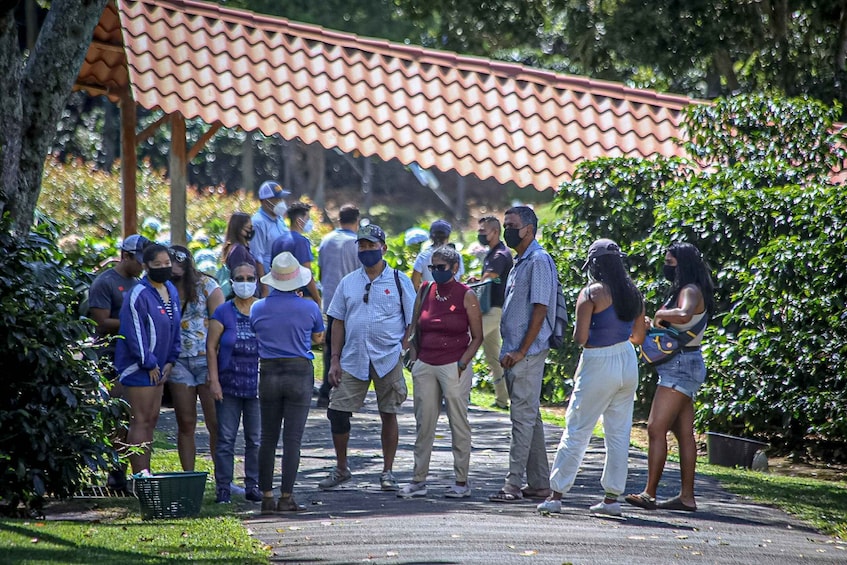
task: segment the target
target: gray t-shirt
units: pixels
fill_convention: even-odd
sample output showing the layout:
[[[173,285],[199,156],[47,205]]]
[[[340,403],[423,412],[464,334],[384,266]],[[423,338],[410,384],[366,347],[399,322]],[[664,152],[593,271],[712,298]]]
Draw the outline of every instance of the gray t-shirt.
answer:
[[[324,314],[328,311],[337,287],[344,276],[362,266],[358,259],[358,247],[355,233],[345,229],[337,229],[325,236],[320,245],[318,252],[318,263],[320,271],[320,276]]]
[[[89,289],[89,309],[96,308],[108,310],[110,318],[118,319],[125,295],[137,284],[138,279],[131,277],[124,277],[112,268],[98,275]],[[115,346],[112,342],[104,351],[110,355],[114,354]]]

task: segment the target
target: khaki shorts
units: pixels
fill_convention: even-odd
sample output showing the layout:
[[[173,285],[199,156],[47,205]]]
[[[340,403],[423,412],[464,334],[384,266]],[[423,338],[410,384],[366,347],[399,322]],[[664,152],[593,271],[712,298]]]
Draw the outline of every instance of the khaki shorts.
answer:
[[[402,403],[407,399],[407,390],[403,374],[403,366],[399,359],[397,365],[383,377],[379,378],[371,364],[370,369],[369,380],[361,380],[343,370],[339,385],[331,391],[329,408],[342,412],[358,412],[362,407],[372,380],[377,398],[378,410],[382,413],[399,413]]]

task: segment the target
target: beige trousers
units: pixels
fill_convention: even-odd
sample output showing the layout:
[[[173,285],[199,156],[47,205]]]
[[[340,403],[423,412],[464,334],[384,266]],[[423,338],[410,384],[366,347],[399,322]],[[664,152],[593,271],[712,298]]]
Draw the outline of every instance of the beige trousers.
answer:
[[[504,372],[500,364],[499,358],[502,344],[500,329],[502,311],[502,307],[493,307],[482,317],[484,338],[483,345],[483,349],[486,361],[489,367],[492,382],[494,383],[496,403],[503,408],[509,406],[509,397],[507,387],[503,376]]]
[[[414,482],[425,482],[428,474],[436,427],[441,408],[442,397],[444,398],[451,434],[455,481],[460,483],[467,481],[471,449],[471,430],[468,418],[468,406],[469,384],[473,374],[469,371],[464,371],[460,378],[456,363],[434,366],[417,359],[412,369],[414,406],[417,432],[414,450]]]

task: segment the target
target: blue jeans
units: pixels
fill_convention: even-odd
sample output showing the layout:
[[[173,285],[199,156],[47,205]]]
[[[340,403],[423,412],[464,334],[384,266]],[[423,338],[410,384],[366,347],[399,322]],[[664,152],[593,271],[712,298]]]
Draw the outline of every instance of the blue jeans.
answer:
[[[314,382],[314,372],[312,360],[303,358],[291,358],[289,359],[260,359],[259,382],[259,395],[261,410],[261,437],[259,453],[259,488],[264,492],[272,491],[276,451],[279,440],[280,432],[284,424],[283,437],[282,478],[281,493],[292,493],[299,467],[302,438],[310,407]]]
[[[214,458],[216,487],[229,490],[230,485],[233,481],[236,436],[243,416],[243,430],[245,445],[245,486],[248,491],[258,485],[259,475],[260,403],[258,398],[242,398],[224,394],[223,399],[215,402],[218,419],[218,436],[217,447]]]

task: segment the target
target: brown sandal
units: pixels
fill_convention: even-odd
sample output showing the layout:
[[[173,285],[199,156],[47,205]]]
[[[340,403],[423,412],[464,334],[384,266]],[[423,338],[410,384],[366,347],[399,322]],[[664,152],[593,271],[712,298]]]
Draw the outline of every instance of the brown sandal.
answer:
[[[630,494],[625,496],[625,501],[630,504],[647,510],[655,510],[657,507],[656,498],[651,496],[644,492],[637,494]]]

